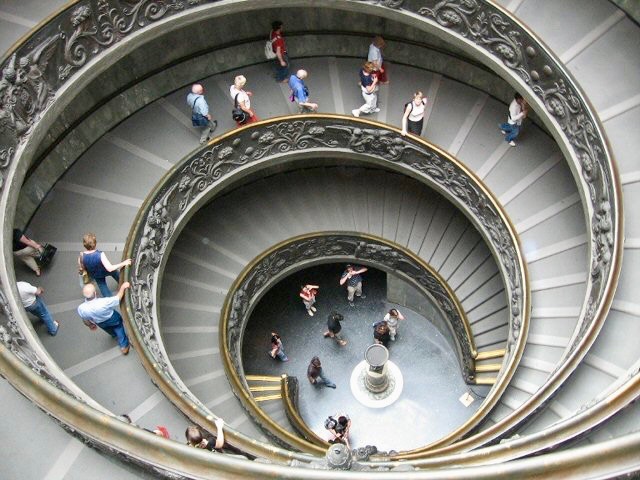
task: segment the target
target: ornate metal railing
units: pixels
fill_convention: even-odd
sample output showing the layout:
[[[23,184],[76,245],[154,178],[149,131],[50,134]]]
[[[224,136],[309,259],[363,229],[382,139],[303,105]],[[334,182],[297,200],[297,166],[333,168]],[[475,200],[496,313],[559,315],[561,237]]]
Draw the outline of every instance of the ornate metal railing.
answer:
[[[279,118],[248,126],[219,138],[186,158],[170,172],[148,197],[139,212],[124,253],[133,259],[133,267],[124,273],[132,285],[125,310],[133,331],[133,341],[154,381],[173,398],[180,398],[179,407],[199,423],[206,423],[211,414],[186,387],[171,365],[161,339],[156,301],[164,267],[172,245],[181,230],[195,212],[229,184],[235,184],[248,175],[254,175],[261,169],[309,158],[327,158],[374,164],[412,176],[450,199],[474,223],[495,256],[503,277],[508,304],[509,328],[504,365],[493,388],[483,404],[467,422],[446,438],[453,441],[478,423],[496,403],[514,372],[525,344],[529,318],[529,298],[525,267],[512,226],[496,201],[471,172],[444,152],[425,141],[402,136],[398,130],[368,121],[333,115],[311,115]],[[221,351],[234,392],[244,401],[251,402],[246,388],[235,369],[231,368],[232,358],[229,352],[238,352],[240,334],[252,293],[237,287],[245,272],[231,290],[235,295],[226,301],[222,320],[228,319],[228,326],[222,324]],[[256,409],[249,409],[259,423],[267,423],[293,446],[312,453],[317,449],[289,435]],[[391,268],[400,268],[403,258],[389,258]],[[256,445],[239,436],[236,441],[248,449]],[[259,285],[272,278],[261,270],[255,270],[261,272]],[[382,253],[377,257],[369,255],[384,264]],[[363,248],[360,255],[366,258],[367,248]],[[259,451],[247,450],[250,454],[259,455]],[[275,267],[266,260],[267,269]],[[227,435],[233,440],[234,431]],[[242,312],[234,316],[231,311]]]
[[[298,399],[299,395],[299,382],[297,377],[283,375],[281,381],[281,393],[286,415],[289,422],[299,435],[311,442],[325,448],[329,448],[329,443],[317,435],[310,429],[299,413],[299,403]]]
[[[308,265],[322,263],[353,262],[378,268],[402,278],[425,294],[448,323],[464,381],[471,383],[475,375],[475,343],[469,322],[459,300],[443,278],[430,266],[406,248],[376,236],[351,232],[314,232],[288,239],[275,245],[248,264],[229,290],[219,327],[225,334],[221,338],[221,347],[228,350],[236,375],[243,376],[242,347],[242,338],[253,309],[264,293],[292,272]],[[249,385],[243,380],[246,391]]]
[[[224,365],[236,394],[251,417],[263,428],[282,441],[287,442],[292,441],[290,433],[275,422],[262,410],[251,394],[244,373],[242,357],[242,339],[252,311],[264,294],[286,276],[299,269],[320,263],[352,262],[375,267],[393,274],[407,281],[429,298],[449,324],[464,381],[472,382],[475,374],[474,361],[476,353],[469,323],[455,294],[435,271],[419,258],[404,248],[376,236],[345,232],[323,232],[303,235],[284,241],[274,246],[249,263],[229,289],[219,324],[220,338],[220,350],[223,354]],[[477,415],[476,423],[482,416],[482,412]]]
[[[622,210],[619,180],[598,120],[586,98],[564,67],[524,26],[499,7],[486,0],[336,0],[331,3],[332,8],[358,9],[431,31],[471,52],[519,89],[546,124],[565,152],[581,189],[590,227],[591,274],[578,328],[566,357],[543,388],[512,415],[486,432],[456,446],[468,450],[516,426],[548,399],[571,373],[592,344],[607,314],[620,271],[622,232]],[[184,18],[190,13],[201,15],[205,7],[216,9],[216,0],[185,2],[154,0],[83,0],[69,5],[14,47],[2,60],[0,115],[0,209],[4,224],[0,247],[4,266],[0,271],[0,297],[4,313],[0,318],[2,329],[0,348],[30,367],[33,383],[40,378],[55,377],[72,389],[76,388],[57,368],[42,348],[18,305],[16,292],[10,286],[14,283],[9,237],[19,189],[38,143],[70,96],[74,84],[82,85],[82,80],[91,70],[89,63],[108,52],[116,51],[122,43],[141,41],[134,34],[159,27],[170,18]],[[263,0],[258,8],[308,5],[304,0]],[[225,12],[242,10],[246,4],[230,5],[224,3]],[[21,391],[28,390],[27,376],[19,382]],[[13,377],[12,369],[5,370],[6,376]],[[85,425],[81,431],[89,431],[92,427]],[[573,434],[567,429],[567,439]]]

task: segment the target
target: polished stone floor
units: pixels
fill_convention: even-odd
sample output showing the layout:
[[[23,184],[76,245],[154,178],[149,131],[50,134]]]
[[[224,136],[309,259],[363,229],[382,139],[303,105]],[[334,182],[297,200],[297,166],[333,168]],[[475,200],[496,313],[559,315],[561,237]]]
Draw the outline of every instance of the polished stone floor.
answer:
[[[329,415],[344,412],[352,418],[351,447],[375,445],[381,450],[403,451],[423,446],[442,437],[464,423],[479,406],[482,400],[475,392],[486,396],[486,388],[473,387],[474,392],[463,382],[455,356],[443,336],[425,318],[405,308],[400,309],[407,319],[401,323],[397,340],[390,345],[390,358],[403,373],[404,387],[399,399],[390,406],[378,409],[364,407],[352,394],[349,383],[353,369],[363,360],[365,349],[373,343],[373,322],[383,318],[386,311],[394,306],[385,301],[386,276],[383,272],[371,270],[365,274],[364,291],[367,299],[356,301],[355,307],[350,307],[346,300],[346,289],[337,284],[344,265],[322,265],[298,272],[285,279],[263,297],[253,314],[246,331],[243,349],[243,358],[246,374],[279,375],[283,373],[298,377],[301,386],[299,404],[302,416],[314,431],[325,438],[324,419]],[[337,384],[336,390],[312,386],[306,379],[306,366],[315,354],[322,360],[325,375]],[[323,337],[327,316],[334,308],[345,316],[342,332],[349,345],[341,347],[331,340]],[[315,317],[309,317],[298,295],[301,283],[320,284]],[[280,332],[289,361],[285,363],[270,359],[267,355],[271,330]],[[466,408],[458,399],[466,392],[471,393],[476,400]]]

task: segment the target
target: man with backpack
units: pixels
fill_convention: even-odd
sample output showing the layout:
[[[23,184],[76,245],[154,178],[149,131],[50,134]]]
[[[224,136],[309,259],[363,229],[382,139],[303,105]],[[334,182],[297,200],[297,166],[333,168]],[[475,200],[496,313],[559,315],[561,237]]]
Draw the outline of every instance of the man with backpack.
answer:
[[[193,84],[191,91],[187,97],[187,104],[192,108],[192,125],[195,127],[201,127],[203,128],[200,139],[200,144],[203,144],[207,142],[211,139],[213,132],[217,126],[217,121],[213,120],[209,110],[208,104],[204,96],[204,87],[200,84]]]
[[[283,22],[275,20],[277,21],[272,22],[272,30],[270,34],[271,53],[266,47],[265,51],[268,59],[274,59],[275,76],[276,82],[282,83],[286,82],[289,75],[289,60],[285,41],[283,35]]]

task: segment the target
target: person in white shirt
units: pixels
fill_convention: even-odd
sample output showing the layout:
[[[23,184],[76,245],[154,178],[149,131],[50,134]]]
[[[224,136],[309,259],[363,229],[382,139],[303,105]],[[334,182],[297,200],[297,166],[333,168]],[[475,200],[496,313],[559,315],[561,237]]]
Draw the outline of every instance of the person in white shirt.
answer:
[[[395,342],[399,321],[406,319],[397,309],[393,308],[385,315],[384,320],[386,321],[389,328],[389,332],[391,340]]]
[[[382,50],[386,44],[384,40],[381,36],[375,36],[369,47],[367,61],[374,64],[377,76],[380,84],[389,84],[386,67],[383,63]]]
[[[243,75],[237,75],[234,80],[234,84],[230,86],[230,95],[235,104],[237,100],[238,107],[246,113],[246,120],[242,122],[237,121],[237,126],[253,123],[259,120],[255,113],[255,111],[251,109],[251,103],[250,99],[252,95],[252,92],[244,90],[247,80]]]
[[[514,98],[509,107],[508,121],[500,125],[501,132],[505,135],[505,141],[509,143],[510,146],[515,147],[516,145],[515,140],[519,135],[523,119],[527,117],[527,105],[525,100],[519,93],[515,93]]]
[[[423,122],[427,103],[427,99],[424,95],[422,91],[416,91],[412,101],[406,104],[402,120],[402,135],[406,136],[408,132],[418,136],[421,135],[423,128]]]
[[[41,296],[44,291],[41,287],[35,287],[27,282],[19,281],[17,284],[18,291],[20,295],[22,303],[25,309],[28,312],[39,318],[45,324],[50,335],[54,337],[57,333],[59,328],[59,323],[53,320],[52,316],[43,300],[42,300]]]

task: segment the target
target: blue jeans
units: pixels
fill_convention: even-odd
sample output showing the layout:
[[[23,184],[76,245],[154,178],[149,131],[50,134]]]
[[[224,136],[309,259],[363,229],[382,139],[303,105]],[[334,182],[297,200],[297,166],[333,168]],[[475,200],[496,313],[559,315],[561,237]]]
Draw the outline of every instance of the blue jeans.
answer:
[[[288,358],[283,349],[279,349],[276,353],[276,357],[281,361],[286,362],[284,361],[288,361]]]
[[[506,132],[505,142],[510,142],[514,140],[518,137],[520,130],[520,126],[515,124],[504,123],[500,125],[501,130]]]
[[[315,385],[321,386],[325,386],[330,388],[334,388],[337,386],[332,381],[327,378],[322,376],[323,375],[319,375],[316,379],[316,381]]]
[[[283,58],[286,64],[285,67],[281,66],[280,62],[277,57],[274,61],[275,73],[275,80],[278,82],[282,82],[289,78],[289,61],[288,54],[284,53]]]
[[[102,297],[109,297],[113,296],[113,294],[107,285],[106,281],[106,277],[102,278],[94,278]],[[115,270],[107,274],[107,276],[111,276],[116,282],[119,282],[119,270]]]
[[[118,342],[120,348],[125,348],[129,345],[129,341],[125,331],[122,318],[119,312],[114,311],[110,319],[98,324],[97,325],[106,332],[114,338],[116,338]]]
[[[57,332],[57,328],[52,317],[45,304],[43,300],[38,296],[36,296],[36,300],[34,304],[26,308],[27,311],[42,320],[45,324],[50,335],[55,335]]]

